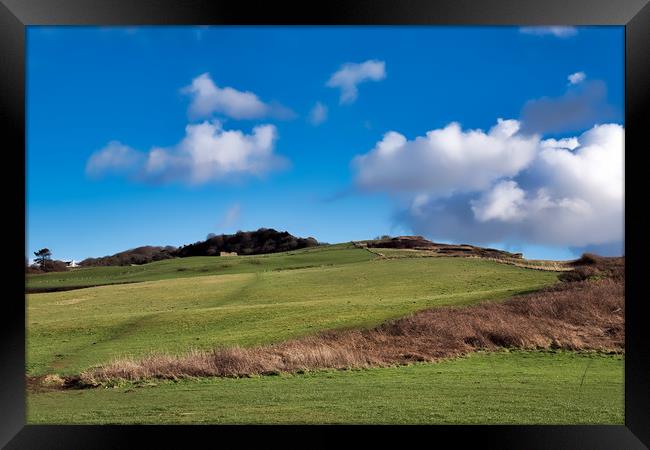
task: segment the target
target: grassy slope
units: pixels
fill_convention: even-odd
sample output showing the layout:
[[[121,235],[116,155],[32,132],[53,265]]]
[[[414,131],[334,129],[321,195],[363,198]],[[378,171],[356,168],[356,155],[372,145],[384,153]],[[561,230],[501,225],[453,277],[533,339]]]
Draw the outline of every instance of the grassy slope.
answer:
[[[28,423],[310,423],[380,423],[583,424],[622,424],[624,420],[624,385],[623,358],[619,356],[591,355],[569,353],[513,352],[509,353],[475,354],[465,358],[433,364],[421,364],[404,367],[338,372],[317,372],[303,375],[264,377],[245,379],[212,379],[160,383],[155,387],[137,387],[128,384],[115,388],[28,394]]]
[[[253,273],[263,271],[346,264],[371,260],[376,256],[369,252],[356,249],[351,244],[339,244],[330,246],[304,249],[288,252],[264,255],[233,257],[196,257],[171,259],[138,266],[117,266],[80,268],[64,272],[27,275],[26,286],[30,288],[54,288],[77,287],[183,278],[209,275],[239,273]]]
[[[28,295],[27,369],[30,374],[57,373],[63,374],[76,373],[90,366],[124,355],[141,355],[152,351],[185,352],[191,347],[210,348],[219,345],[249,345],[274,342],[335,327],[368,326],[424,308],[445,305],[461,305],[492,299],[502,299],[515,293],[538,288],[554,281],[557,274],[523,269],[475,259],[455,258],[437,258],[380,260],[352,262],[373,255],[362,249],[325,248],[296,255],[282,255],[284,267],[295,267],[309,254],[312,268],[278,271],[276,257],[259,258],[264,263],[254,265],[258,272],[251,273],[246,262],[235,263],[228,269],[242,268],[245,273],[174,279],[81,289],[71,291]],[[192,257],[178,260],[193,265]],[[334,266],[332,261],[344,262]]]

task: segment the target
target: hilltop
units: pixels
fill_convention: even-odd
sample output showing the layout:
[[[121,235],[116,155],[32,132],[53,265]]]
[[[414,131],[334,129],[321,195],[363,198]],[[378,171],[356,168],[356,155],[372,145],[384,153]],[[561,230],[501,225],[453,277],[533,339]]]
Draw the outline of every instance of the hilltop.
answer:
[[[285,231],[280,232],[270,228],[259,228],[258,230],[246,232],[240,231],[232,235],[225,235],[209,236],[205,241],[201,241],[179,248],[174,254],[179,257],[202,256],[216,256],[221,252],[236,253],[240,255],[252,255],[274,253],[290,251],[318,245],[318,241],[312,237],[304,238],[296,237]]]
[[[107,256],[96,258],[88,258],[80,262],[81,267],[106,266],[121,266],[140,265],[172,258],[199,256],[219,256],[221,252],[236,253],[240,255],[252,255],[283,252],[319,245],[318,241],[312,237],[304,238],[294,236],[286,231],[277,231],[271,228],[260,228],[254,231],[239,231],[234,234],[209,235],[205,240],[182,246],[178,248],[171,246],[143,246],[131,249]]]
[[[170,246],[163,247],[159,246],[143,246],[131,249],[107,256],[95,258],[88,258],[81,261],[79,265],[83,267],[100,266],[126,266],[136,264],[143,264],[175,257],[176,247]]]
[[[489,248],[485,248],[467,244],[460,244],[460,245],[436,243],[428,240],[421,236],[399,236],[391,238],[390,237],[366,241],[361,241],[356,245],[374,248],[382,248],[405,249],[432,251],[441,255],[450,256],[476,256],[490,258],[510,258],[523,259],[522,253],[512,253],[501,250]]]

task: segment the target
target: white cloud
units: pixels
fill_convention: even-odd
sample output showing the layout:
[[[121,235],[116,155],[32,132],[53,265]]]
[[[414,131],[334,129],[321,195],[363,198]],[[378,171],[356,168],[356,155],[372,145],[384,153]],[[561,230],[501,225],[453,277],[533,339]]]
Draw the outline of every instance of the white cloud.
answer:
[[[469,241],[478,243],[523,241],[536,244],[577,247],[619,245],[624,239],[624,127],[616,124],[596,125],[578,137],[542,141],[538,147],[536,157],[525,171],[507,179],[500,180],[478,193],[457,195],[442,199],[420,195],[413,199],[410,207],[401,217],[416,233],[454,241]]]
[[[563,148],[571,150],[575,149],[579,144],[578,137],[569,137],[571,138],[555,139],[546,139],[541,142],[541,146],[544,148]]]
[[[231,227],[236,224],[239,219],[241,215],[241,207],[239,203],[235,203],[226,211],[219,225],[220,228],[227,228]]]
[[[257,95],[249,91],[240,91],[231,87],[220,88],[213,81],[208,73],[204,73],[193,79],[191,84],[183,88],[181,92],[190,95],[192,99],[189,109],[190,115],[194,117],[208,117],[214,113],[222,114],[235,119],[256,119],[270,116],[281,119],[286,119],[294,116],[293,111],[279,104],[268,104],[260,100]]]
[[[575,27],[567,26],[531,26],[529,27],[522,27],[519,29],[521,33],[534,35],[541,36],[545,36],[549,35],[560,38],[566,38],[574,36],[577,34],[577,30]]]
[[[164,182],[179,181],[191,184],[200,184],[212,181],[226,180],[241,176],[261,176],[273,170],[277,170],[286,164],[286,160],[274,153],[275,142],[277,138],[276,128],[272,125],[262,125],[254,127],[251,133],[247,134],[239,130],[224,130],[220,122],[215,121],[187,125],[185,137],[176,145],[170,148],[154,148],[145,153],[131,149],[118,151],[112,150],[108,158],[106,149],[92,155],[88,163],[95,174],[110,171],[127,174],[138,180],[152,182]],[[129,157],[123,157],[123,153]]]
[[[316,103],[310,112],[309,119],[312,124],[316,126],[322,123],[327,120],[328,112],[328,107],[317,101]]]
[[[518,121],[498,119],[497,124],[487,132],[480,130],[462,130],[460,125],[454,122],[441,129],[430,130],[425,136],[409,140],[404,136],[394,131],[387,132],[371,151],[354,159],[352,164],[356,170],[356,183],[361,189],[409,192],[425,192],[436,195],[446,195],[459,191],[464,192],[481,190],[490,186],[497,179],[515,175],[529,164],[535,156],[539,143],[538,136],[523,136],[517,133],[520,125]]]
[[[385,62],[377,60],[368,60],[362,63],[347,63],[341,66],[339,70],[333,74],[327,82],[325,86],[336,88],[340,88],[341,92],[340,99],[341,104],[353,103],[357,99],[358,93],[357,85],[367,81],[380,81],[386,77]]]
[[[586,75],[585,72],[580,71],[571,74],[567,77],[569,81],[570,84],[576,84],[580,83],[586,79]]]
[[[490,220],[517,221],[521,219],[523,214],[522,208],[525,196],[525,192],[519,188],[516,182],[509,180],[499,182],[490,190],[484,193],[480,199],[470,202],[472,210],[477,220],[483,222]]]
[[[577,195],[596,207],[599,202],[622,202],[624,194],[623,190],[624,160],[624,128],[616,123],[595,126],[578,137],[579,146],[570,151],[565,148],[546,147],[541,151],[535,167],[544,177],[553,188],[550,193],[556,197],[573,196]]]
[[[86,165],[86,174],[92,177],[98,177],[105,174],[114,173],[121,173],[128,172],[142,162],[142,155],[131,147],[124,145],[118,141],[111,141],[105,147],[91,155]]]

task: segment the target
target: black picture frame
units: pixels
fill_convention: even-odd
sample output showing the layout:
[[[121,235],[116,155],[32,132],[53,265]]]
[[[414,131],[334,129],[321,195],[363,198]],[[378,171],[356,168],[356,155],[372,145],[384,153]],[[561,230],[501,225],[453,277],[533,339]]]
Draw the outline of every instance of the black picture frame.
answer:
[[[118,448],[136,446],[139,440],[149,447],[189,447],[200,439],[215,445],[224,443],[224,433],[237,439],[237,445],[252,444],[258,433],[282,439],[279,443],[314,444],[313,437],[302,436],[306,432],[318,435],[318,444],[338,444],[349,432],[362,433],[365,439],[384,440],[390,432],[401,440],[416,433],[428,443],[451,442],[456,446],[472,443],[490,447],[527,449],[546,448],[644,448],[650,445],[650,347],[647,308],[643,290],[644,252],[645,168],[642,159],[647,149],[644,138],[650,127],[650,6],[647,0],[392,0],[320,0],[302,3],[256,0],[225,1],[221,0],[152,1],[100,0],[0,0],[0,97],[4,156],[9,159],[4,168],[4,220],[11,245],[11,256],[4,259],[5,285],[12,288],[4,296],[0,345],[2,353],[0,388],[0,444],[10,448]],[[253,434],[234,426],[52,426],[26,425],[25,388],[25,304],[19,300],[24,297],[25,202],[25,28],[29,25],[181,25],[185,24],[374,25],[408,24],[420,25],[625,25],[625,117],[626,139],[625,178],[626,327],[625,386],[625,426],[481,426],[355,427],[249,427]]]

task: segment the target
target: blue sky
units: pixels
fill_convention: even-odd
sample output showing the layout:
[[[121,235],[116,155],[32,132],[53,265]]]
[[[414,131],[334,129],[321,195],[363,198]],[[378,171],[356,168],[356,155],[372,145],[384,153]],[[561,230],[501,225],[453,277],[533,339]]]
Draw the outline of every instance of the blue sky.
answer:
[[[333,243],[391,234],[422,234],[438,241],[475,243],[522,251],[530,258],[571,258],[585,249],[620,254],[622,241],[622,169],[615,165],[623,155],[624,33],[623,27],[590,27],[528,30],[515,27],[28,27],[27,37],[27,253],[48,246],[56,259],[81,259],[144,245],[180,245],[204,239],[207,234],[271,227]],[[447,127],[456,121],[458,130]]]

